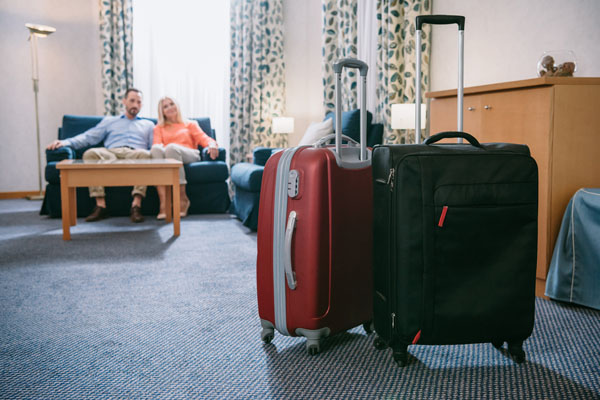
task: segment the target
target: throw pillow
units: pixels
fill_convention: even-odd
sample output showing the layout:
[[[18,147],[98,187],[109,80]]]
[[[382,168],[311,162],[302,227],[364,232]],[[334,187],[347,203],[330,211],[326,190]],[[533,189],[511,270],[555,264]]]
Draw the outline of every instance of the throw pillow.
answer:
[[[333,119],[327,119],[324,121],[311,123],[307,129],[304,135],[298,144],[298,146],[307,145],[311,145],[326,136],[333,133]]]
[[[342,113],[342,134],[351,138],[358,142],[360,139],[360,112],[359,108],[354,110],[344,111]],[[369,138],[370,129],[372,122],[372,116],[371,112],[367,111],[366,116],[367,138]],[[325,119],[333,119],[333,127],[335,130],[335,114],[331,112],[326,115]]]

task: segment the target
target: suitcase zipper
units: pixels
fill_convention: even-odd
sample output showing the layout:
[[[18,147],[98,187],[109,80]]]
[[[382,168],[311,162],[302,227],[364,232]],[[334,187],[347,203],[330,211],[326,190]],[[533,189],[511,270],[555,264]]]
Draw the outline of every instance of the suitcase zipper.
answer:
[[[394,182],[394,176],[395,172],[394,168],[391,168],[388,176],[387,183],[390,187],[390,192],[393,192]]]
[[[389,266],[390,278],[389,282],[396,282],[397,276],[395,268],[391,267],[396,263],[395,259],[396,259],[394,252],[396,238],[394,233],[396,229],[395,218],[395,206],[394,208],[395,200],[394,187],[395,169],[392,161],[392,168],[390,168],[387,183],[389,186],[390,195],[389,193],[388,208],[389,212],[388,216],[390,221],[389,225],[390,229],[389,234]],[[396,321],[396,310],[397,306],[396,301],[396,294],[394,288],[393,290],[394,285],[390,285],[389,296],[391,312],[391,330],[390,341],[393,342],[396,335],[395,329]]]

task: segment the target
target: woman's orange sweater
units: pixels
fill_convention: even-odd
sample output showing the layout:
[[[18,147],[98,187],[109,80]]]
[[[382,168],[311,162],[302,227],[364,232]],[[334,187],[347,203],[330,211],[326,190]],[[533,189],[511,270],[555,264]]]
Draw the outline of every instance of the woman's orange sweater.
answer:
[[[216,141],[209,136],[201,129],[196,121],[187,121],[189,122],[175,124],[159,125],[155,126],[153,136],[153,144],[161,144],[165,145],[173,143],[178,144],[193,149],[197,149],[199,144],[202,148],[210,146],[216,147],[217,145]]]

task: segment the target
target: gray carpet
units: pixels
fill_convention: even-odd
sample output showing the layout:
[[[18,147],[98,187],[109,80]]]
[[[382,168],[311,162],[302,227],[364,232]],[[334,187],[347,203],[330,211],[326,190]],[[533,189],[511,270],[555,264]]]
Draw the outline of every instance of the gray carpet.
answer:
[[[534,335],[524,344],[529,360],[519,366],[489,344],[453,346],[410,346],[410,364],[402,370],[394,365],[389,351],[374,350],[371,338],[360,327],[326,340],[322,353],[311,357],[305,352],[304,339],[285,337],[277,333],[271,345],[260,342],[260,326],[257,315],[255,274],[256,236],[228,215],[196,215],[183,219],[180,238],[172,238],[172,225],[150,219],[136,226],[123,217],[87,224],[80,219],[72,231],[72,242],[62,241],[61,221],[38,216],[40,203],[23,200],[0,200],[0,398],[5,399],[289,399],[369,399],[374,398],[455,399],[600,399],[600,311],[538,299]]]

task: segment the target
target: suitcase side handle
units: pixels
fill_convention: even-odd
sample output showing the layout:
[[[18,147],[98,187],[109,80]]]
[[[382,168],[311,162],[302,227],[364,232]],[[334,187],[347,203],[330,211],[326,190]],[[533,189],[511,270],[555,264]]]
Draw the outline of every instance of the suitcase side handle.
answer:
[[[296,223],[296,211],[291,211],[288,218],[285,234],[285,249],[284,266],[286,278],[288,286],[291,290],[295,290],[297,282],[296,280],[296,276],[292,269],[292,259],[291,255],[293,234],[295,229]]]
[[[483,148],[477,139],[471,135],[465,132],[455,131],[450,131],[446,132],[441,132],[427,138],[424,143],[425,145],[429,145],[433,144],[438,141],[447,138],[461,138],[465,139],[472,145],[479,148]]]
[[[465,16],[449,15],[422,15],[416,17],[416,30],[421,30],[422,25],[425,24],[440,25],[457,24],[459,30],[464,30],[465,20]]]

